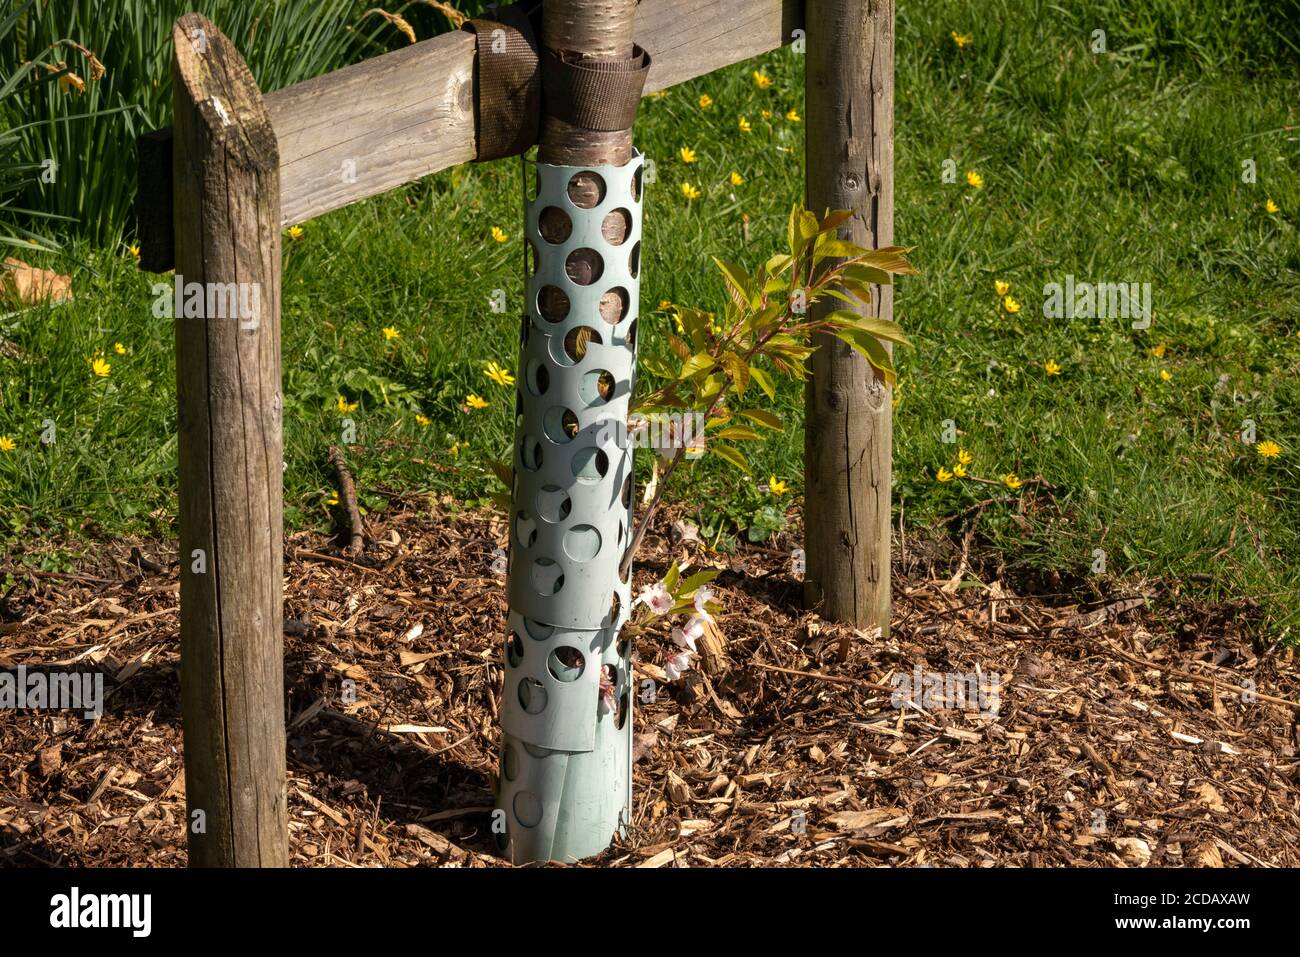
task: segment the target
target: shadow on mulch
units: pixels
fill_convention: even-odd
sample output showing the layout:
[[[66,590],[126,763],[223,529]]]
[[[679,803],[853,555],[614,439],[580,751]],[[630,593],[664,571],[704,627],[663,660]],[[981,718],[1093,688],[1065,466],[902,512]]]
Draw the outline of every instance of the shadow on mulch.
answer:
[[[717,580],[727,657],[675,683],[664,681],[662,634],[639,639],[635,677],[656,682],[656,697],[635,707],[634,826],[595,865],[1293,866],[1300,862],[1300,772],[1295,705],[1300,686],[1293,650],[1259,647],[1251,638],[1249,607],[1170,604],[1162,588],[1111,583],[1096,602],[1026,595],[984,571],[984,585],[913,549],[896,573],[894,622],[889,637],[854,632],[805,613],[783,538],[724,557],[680,537],[666,518],[649,538],[636,583],[644,587],[673,560],[725,569]],[[365,554],[353,562],[324,535],[296,534],[286,544],[286,706],[291,854],[295,866],[499,866],[489,831],[505,607],[494,552],[507,536],[502,521],[486,513],[435,514],[421,503],[372,517]],[[23,576],[0,602],[0,667],[92,668],[106,674],[106,714],[94,724],[71,712],[23,712],[0,723],[0,866],[183,866],[185,852],[174,556],[150,542],[115,544],[71,576]]]

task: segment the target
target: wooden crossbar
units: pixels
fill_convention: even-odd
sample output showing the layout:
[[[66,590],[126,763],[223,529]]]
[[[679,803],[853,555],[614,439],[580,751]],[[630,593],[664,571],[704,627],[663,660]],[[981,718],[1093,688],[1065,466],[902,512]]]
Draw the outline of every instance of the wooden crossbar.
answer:
[[[264,95],[280,153],[281,226],[299,223],[475,158],[476,151],[474,120],[474,37],[458,30]],[[782,46],[803,25],[801,0],[642,0],[636,15],[636,40],[653,58],[645,93],[656,92]],[[158,131],[141,146],[141,182],[154,188],[142,189],[139,208],[143,268],[160,272],[172,268],[169,131]]]

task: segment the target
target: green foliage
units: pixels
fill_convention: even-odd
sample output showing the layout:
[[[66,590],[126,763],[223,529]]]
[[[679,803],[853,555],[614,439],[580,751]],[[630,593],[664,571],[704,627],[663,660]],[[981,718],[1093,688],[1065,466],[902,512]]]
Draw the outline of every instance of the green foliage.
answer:
[[[379,25],[365,23],[366,33],[355,32],[350,24],[361,8],[356,0],[40,0],[19,10],[12,30],[0,35],[0,64],[65,64],[65,82],[45,82],[33,88],[20,111],[0,100],[0,124],[14,130],[22,163],[39,167],[48,158],[58,164],[54,183],[27,182],[20,197],[22,206],[75,219],[79,233],[103,243],[122,235],[136,191],[135,137],[142,132],[168,124],[170,111],[171,29],[181,13],[202,12],[230,38],[247,62],[264,93],[343,66],[364,51],[379,52],[367,39]],[[79,113],[93,118],[76,124],[64,121]]]

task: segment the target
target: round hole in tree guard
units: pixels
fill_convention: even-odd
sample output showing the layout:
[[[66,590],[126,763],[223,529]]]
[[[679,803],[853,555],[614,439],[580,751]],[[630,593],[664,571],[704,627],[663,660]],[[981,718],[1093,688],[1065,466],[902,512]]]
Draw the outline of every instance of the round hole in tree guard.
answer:
[[[627,345],[632,348],[635,348],[636,344],[637,328],[637,320],[633,320],[629,326],[627,334]]]
[[[618,592],[615,589],[612,593],[609,621],[612,623],[617,621],[621,605],[621,600]]]
[[[642,186],[642,175],[644,166],[639,166],[636,170],[634,174],[630,185],[632,197],[635,202],[640,202]]]
[[[605,292],[602,296],[599,303],[599,311],[603,320],[612,325],[616,325],[621,322],[627,317],[630,306],[630,298],[626,289],[622,287],[613,287]]]
[[[605,215],[601,228],[602,237],[613,246],[622,245],[631,231],[632,221],[630,212],[624,208],[616,208]]]
[[[548,701],[548,694],[542,682],[534,678],[525,678],[519,682],[518,691],[518,697],[520,704],[527,713],[535,715],[540,713],[546,708]]]
[[[547,410],[543,417],[543,427],[546,434],[555,444],[565,444],[572,440],[578,431],[578,420],[576,414],[570,409],[560,406],[553,406]]]
[[[558,486],[548,484],[537,492],[537,508],[540,515],[544,520],[554,524],[562,521],[567,518],[571,510],[572,504],[568,494]]]
[[[536,304],[538,313],[544,320],[554,323],[561,322],[568,316],[571,306],[569,297],[562,289],[554,285],[545,285],[538,291]]]
[[[563,548],[567,556],[571,559],[578,562],[588,562],[594,559],[599,552],[602,544],[600,533],[594,526],[583,524],[577,525],[565,532],[563,540]]]
[[[581,676],[585,667],[585,658],[579,650],[571,646],[560,646],[552,651],[548,657],[548,671],[557,681],[568,683],[575,681]]]
[[[574,453],[571,462],[574,476],[576,480],[585,484],[596,484],[607,474],[609,465],[608,456],[604,450],[592,447],[577,449]]]
[[[549,387],[549,371],[545,364],[536,359],[530,359],[526,368],[525,379],[530,393],[536,397],[541,397],[546,393]],[[522,395],[519,399],[520,405],[518,411],[522,412]]]
[[[600,253],[590,247],[581,247],[570,252],[565,261],[565,268],[566,274],[571,281],[578,285],[585,286],[593,284],[600,278],[604,270],[604,263]]]
[[[630,654],[631,648],[631,643],[629,638],[621,638],[617,646],[617,653],[621,659],[627,660]]]
[[[513,781],[518,777],[519,764],[519,760],[517,752],[513,745],[507,743],[504,745],[502,753],[502,774],[505,779],[509,781]]]
[[[506,637],[506,659],[510,667],[518,667],[523,660],[524,650],[522,639],[516,634],[512,632]]]
[[[497,848],[498,852],[503,854],[508,850],[510,841],[508,827],[504,830],[496,831],[493,836],[494,841]]]
[[[527,345],[529,337],[529,332],[531,323],[528,316],[524,315],[521,320],[519,338],[521,348]]]
[[[523,510],[516,511],[515,524],[516,540],[521,547],[530,548],[535,544],[537,537],[537,523]]]
[[[555,206],[548,206],[543,209],[539,215],[539,232],[545,241],[554,245],[562,244],[572,233],[572,222],[568,213],[564,210]]]
[[[625,479],[621,493],[621,500],[624,508],[632,508],[633,480],[631,473]]]
[[[549,639],[554,632],[554,627],[528,618],[523,618],[524,628],[527,635],[534,640],[543,641]]]
[[[525,237],[526,254],[525,258],[526,264],[526,278],[536,274],[538,267],[538,255],[537,250],[531,239]]]
[[[597,330],[588,326],[576,326],[566,334],[564,341],[564,354],[574,365],[586,356],[588,343],[603,344],[603,339]]]
[[[541,442],[532,436],[525,435],[521,437],[520,455],[521,463],[526,470],[535,472],[541,468],[544,456]]]
[[[579,386],[579,396],[587,406],[597,406],[603,404],[613,397],[616,382],[613,375],[607,370],[593,370],[584,374]]]
[[[524,746],[526,753],[535,758],[542,759],[548,757],[553,753],[552,750],[547,748],[525,743]]]
[[[641,245],[639,240],[633,247],[629,256],[629,274],[636,279],[639,275],[639,269],[640,251]]]
[[[521,791],[516,794],[512,803],[515,817],[519,824],[527,828],[533,828],[541,822],[543,814],[543,808],[541,800],[531,792]]]
[[[625,690],[617,699],[617,709],[615,714],[614,723],[616,729],[621,730],[625,725],[630,708],[629,691]]]
[[[606,194],[606,185],[602,176],[594,171],[585,170],[574,174],[570,179],[567,188],[567,193],[570,200],[577,208],[588,209],[596,208],[603,201]]]
[[[534,561],[531,567],[530,574],[531,583],[535,591],[541,596],[548,597],[558,594],[564,585],[564,577],[563,570],[559,564],[548,558],[539,558]]]

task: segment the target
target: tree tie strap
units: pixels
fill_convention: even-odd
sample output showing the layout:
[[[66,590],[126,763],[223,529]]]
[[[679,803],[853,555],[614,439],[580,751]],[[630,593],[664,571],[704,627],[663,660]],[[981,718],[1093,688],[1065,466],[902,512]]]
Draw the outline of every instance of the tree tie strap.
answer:
[[[532,16],[517,4],[500,8],[492,18],[471,19],[462,26],[476,35],[475,82],[475,114],[478,162],[523,154],[537,142],[544,95],[547,112],[579,128],[596,131],[615,131],[631,129],[651,62],[649,54],[637,45],[630,60],[590,59],[569,51],[540,50]]]
[[[494,18],[470,19],[462,27],[476,34],[475,81],[475,118],[477,134],[477,161],[485,161],[524,153],[537,141],[541,101],[541,89],[536,36],[528,14],[518,5],[510,5],[496,11]]]
[[[631,129],[651,62],[649,54],[638,46],[634,46],[633,57],[625,60],[590,59],[569,51],[543,50],[542,82],[548,113],[577,127],[588,130],[609,132]]]

